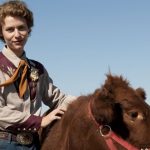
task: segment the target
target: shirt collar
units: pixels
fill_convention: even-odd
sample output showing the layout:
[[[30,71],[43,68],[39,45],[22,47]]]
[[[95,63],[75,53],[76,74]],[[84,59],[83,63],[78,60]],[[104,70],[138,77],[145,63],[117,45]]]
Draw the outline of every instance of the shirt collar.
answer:
[[[21,57],[19,57],[12,51],[5,46],[2,50],[3,55],[6,57],[8,58],[6,59],[9,59],[17,68],[19,64],[19,63],[21,59],[27,60],[26,54],[24,50],[22,57],[21,55]]]

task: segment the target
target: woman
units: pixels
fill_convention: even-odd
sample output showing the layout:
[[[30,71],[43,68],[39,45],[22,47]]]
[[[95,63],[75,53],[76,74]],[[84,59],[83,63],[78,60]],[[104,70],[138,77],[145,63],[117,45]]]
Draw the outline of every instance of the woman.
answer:
[[[40,149],[38,135],[38,131],[41,127],[45,127],[55,120],[61,118],[60,116],[64,114],[64,111],[70,102],[76,98],[63,93],[54,85],[52,80],[49,76],[46,70],[42,64],[34,60],[28,59],[24,50],[25,45],[31,32],[33,25],[33,15],[24,2],[12,0],[4,3],[0,7],[0,38],[4,43],[4,47],[0,53],[0,150],[18,150],[23,148],[25,150],[30,150],[28,149],[36,150]],[[40,116],[42,102],[51,108],[52,110],[47,116],[43,117]]]

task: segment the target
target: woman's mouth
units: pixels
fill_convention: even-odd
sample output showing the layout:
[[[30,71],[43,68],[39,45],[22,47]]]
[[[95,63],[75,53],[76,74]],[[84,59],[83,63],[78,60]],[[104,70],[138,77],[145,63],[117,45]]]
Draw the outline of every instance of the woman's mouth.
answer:
[[[23,42],[23,40],[18,40],[20,41],[13,41],[14,44],[19,45],[17,44],[22,44]]]

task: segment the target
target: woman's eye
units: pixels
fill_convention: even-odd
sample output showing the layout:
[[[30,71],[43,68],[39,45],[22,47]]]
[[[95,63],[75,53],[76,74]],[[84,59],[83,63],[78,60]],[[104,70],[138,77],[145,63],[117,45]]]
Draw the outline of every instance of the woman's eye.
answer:
[[[21,26],[17,29],[20,31],[24,31],[27,30],[25,26]]]
[[[14,30],[14,28],[7,28],[6,31],[9,32],[13,32]]]

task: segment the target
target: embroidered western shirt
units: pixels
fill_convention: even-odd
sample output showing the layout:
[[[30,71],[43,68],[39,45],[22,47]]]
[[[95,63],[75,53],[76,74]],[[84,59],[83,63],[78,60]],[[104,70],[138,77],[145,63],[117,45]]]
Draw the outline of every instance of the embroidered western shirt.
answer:
[[[0,130],[12,130],[17,131],[24,130],[33,132],[38,130],[40,127],[42,118],[41,116],[42,102],[46,105],[52,108],[60,106],[63,107],[67,107],[68,104],[75,99],[75,97],[70,95],[66,95],[62,92],[61,92],[59,88],[54,85],[52,80],[49,76],[47,71],[46,70],[43,65],[43,72],[39,75],[38,80],[36,83],[36,92],[32,100],[31,97],[31,90],[28,85],[28,87],[23,98],[20,98],[17,91],[15,84],[11,84],[0,88]],[[21,58],[19,58],[11,51],[6,48],[3,48],[2,52],[5,57],[14,64],[16,68],[17,68],[21,59],[23,59],[28,60],[25,53],[24,54]],[[0,83],[3,83],[11,77],[6,73],[1,70],[0,71]],[[7,68],[10,74],[13,74],[14,69],[10,67],[8,68]],[[35,62],[33,61],[29,61],[32,65],[34,70],[34,65],[36,66]]]

